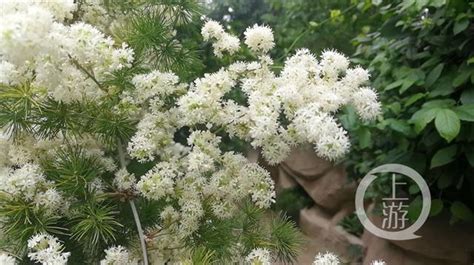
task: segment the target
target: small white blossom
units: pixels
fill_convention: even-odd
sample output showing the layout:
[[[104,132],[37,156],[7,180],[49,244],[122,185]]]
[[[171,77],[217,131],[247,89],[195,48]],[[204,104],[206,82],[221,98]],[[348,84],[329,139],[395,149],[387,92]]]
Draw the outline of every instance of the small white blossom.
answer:
[[[113,247],[108,248],[110,249],[105,250],[106,255],[104,259],[100,261],[100,265],[138,265],[138,261],[137,259],[132,257],[128,250],[121,246],[117,246]]]
[[[29,251],[28,256],[31,260],[47,265],[66,265],[70,253],[68,252],[63,253],[63,247],[57,238],[47,234],[38,234],[31,237],[28,241],[28,247]]]
[[[245,43],[253,52],[258,53],[266,53],[270,50],[275,46],[273,34],[272,29],[267,26],[260,26],[256,24],[252,27],[247,28],[244,33],[245,37]]]
[[[245,259],[250,265],[270,265],[271,263],[271,258],[269,250],[268,250],[264,248],[255,248],[257,249],[253,249]]]
[[[386,265],[386,262],[382,260],[374,260],[376,261],[372,261],[371,264],[372,265]]]
[[[15,265],[17,264],[17,260],[15,258],[8,255],[4,253],[1,253],[0,256],[0,264],[5,265]]]
[[[340,260],[339,259],[335,254],[328,252],[327,252],[324,254],[318,253],[314,260],[313,265],[338,265],[340,264]]]

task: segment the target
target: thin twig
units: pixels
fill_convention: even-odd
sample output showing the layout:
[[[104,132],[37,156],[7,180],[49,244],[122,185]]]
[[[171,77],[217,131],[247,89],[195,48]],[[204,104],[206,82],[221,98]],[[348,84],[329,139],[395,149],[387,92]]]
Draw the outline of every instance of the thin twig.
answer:
[[[143,259],[143,265],[148,265],[148,259],[146,246],[144,234],[139,217],[136,207],[136,206],[133,200],[129,200],[129,203],[132,210],[132,214],[133,214],[139,236],[142,251]],[[125,168],[125,155],[123,149],[122,143],[120,139],[117,140],[118,147],[119,161],[122,168]]]
[[[91,73],[84,67],[75,59],[68,55],[69,58],[73,64],[87,75],[102,91],[107,92],[107,91],[103,86],[95,77],[92,73]]]

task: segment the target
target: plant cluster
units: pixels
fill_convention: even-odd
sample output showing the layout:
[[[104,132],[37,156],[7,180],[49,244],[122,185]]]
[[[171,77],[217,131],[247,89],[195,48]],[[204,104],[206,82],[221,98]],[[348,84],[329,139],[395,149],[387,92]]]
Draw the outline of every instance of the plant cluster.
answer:
[[[368,86],[369,73],[360,67],[350,68],[348,59],[340,53],[328,50],[319,59],[304,48],[286,60],[281,73],[274,73],[269,52],[275,45],[272,31],[269,27],[256,25],[245,30],[244,42],[256,59],[234,62],[199,78],[191,78],[181,58],[194,55],[188,49],[186,34],[179,35],[174,31],[193,21],[197,10],[192,1],[163,1],[126,1],[122,3],[80,1],[5,3],[0,23],[0,125],[3,134],[0,176],[0,208],[1,248],[15,257],[0,256],[8,264],[36,262],[46,264],[87,264],[99,262],[103,264],[209,264],[215,262],[246,262],[250,264],[267,264],[272,260],[294,261],[301,238],[293,223],[281,215],[267,211],[275,197],[273,180],[265,169],[234,150],[224,148],[226,139],[240,139],[259,149],[270,164],[277,164],[285,159],[291,149],[301,144],[312,143],[318,154],[332,160],[337,160],[349,150],[349,138],[334,115],[342,106],[353,105],[362,120],[371,120],[381,111],[376,93]],[[201,31],[203,38],[212,42],[216,57],[232,55],[240,50],[240,40],[225,31],[219,23],[207,20]],[[232,100],[235,90],[242,93],[243,101]]]
[[[355,173],[361,176],[376,165],[395,162],[408,165],[417,170],[428,182],[432,196],[432,216],[437,215],[445,210],[451,214],[451,221],[474,221],[474,196],[474,145],[474,91],[472,87],[474,80],[473,55],[471,47],[474,40],[472,24],[474,5],[463,1],[401,1],[395,3],[379,4],[378,9],[386,21],[377,31],[362,35],[355,39],[358,61],[369,68],[374,77],[374,86],[378,88],[383,104],[383,118],[373,125],[356,123],[354,112],[350,110],[342,119],[345,127],[359,136],[350,160]],[[411,203],[409,217],[416,219],[421,209],[421,198],[418,188],[414,184],[405,191],[414,199]],[[373,196],[380,197],[388,192],[389,185],[375,185]]]

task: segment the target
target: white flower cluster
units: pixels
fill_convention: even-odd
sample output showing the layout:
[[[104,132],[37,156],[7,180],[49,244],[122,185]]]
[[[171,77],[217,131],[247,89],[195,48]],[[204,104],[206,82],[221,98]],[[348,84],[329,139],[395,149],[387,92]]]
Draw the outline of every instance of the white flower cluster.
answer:
[[[245,258],[246,262],[250,265],[270,265],[271,263],[271,256],[269,250],[260,248],[255,248],[257,249],[252,250],[249,255]]]
[[[174,157],[167,161],[160,162],[143,176],[137,185],[138,190],[148,199],[163,200],[170,203],[165,215],[164,219],[172,217],[174,221],[171,229],[182,234],[176,238],[182,238],[196,231],[204,214],[204,208],[210,208],[213,215],[219,218],[230,218],[234,214],[238,202],[248,196],[259,207],[267,209],[274,200],[275,195],[273,182],[268,172],[254,163],[250,163],[245,157],[231,152],[223,153],[219,148],[220,138],[208,131],[195,131],[188,137],[189,151],[179,157]],[[177,206],[172,202],[177,202]]]
[[[0,253],[0,264],[5,265],[15,265],[17,264],[17,260],[13,257],[9,256],[9,255],[4,253]]]
[[[325,252],[327,253],[318,253],[314,260],[313,265],[340,265],[341,263],[338,257],[334,254],[330,252]],[[384,261],[380,260],[375,260],[377,261],[373,261],[369,264],[374,265],[386,265],[386,263]]]
[[[0,192],[4,192],[15,198],[20,198],[34,204],[37,211],[38,210],[45,210],[45,213],[51,215],[64,213],[68,208],[68,204],[60,193],[54,187],[54,183],[46,180],[40,168],[37,164],[27,163],[15,169],[11,168],[2,168],[0,171]]]
[[[181,116],[180,121],[187,125],[206,124],[211,127],[225,127],[229,134],[250,141],[255,148],[261,148],[263,156],[272,164],[277,164],[286,158],[292,148],[308,142],[313,143],[319,156],[332,160],[338,159],[349,150],[349,140],[346,132],[339,124],[333,115],[344,105],[352,104],[363,120],[374,119],[381,110],[375,91],[363,85],[369,80],[369,73],[360,67],[349,68],[349,61],[344,55],[330,50],[323,52],[319,60],[306,49],[302,49],[286,60],[284,67],[278,76],[271,70],[272,60],[265,54],[274,46],[273,35],[268,27],[255,25],[245,31],[245,42],[259,57],[259,61],[247,62],[238,62],[196,80],[191,86],[189,92],[178,100],[178,106]],[[240,105],[223,97],[232,89],[241,89],[247,98],[247,105]],[[211,20],[203,28],[204,40],[222,30]]]
[[[29,251],[28,256],[31,260],[45,265],[66,265],[70,252],[63,252],[63,247],[58,239],[48,234],[38,234],[31,237],[28,241],[28,247]]]
[[[100,265],[138,265],[138,260],[135,258],[133,258],[129,251],[122,246],[115,246],[105,250],[106,255],[104,259],[100,261]]]
[[[123,44],[121,48],[115,48],[115,42],[92,26],[81,22],[70,25],[66,25],[61,22],[66,18],[71,18],[72,14],[76,7],[73,1],[35,1],[29,2],[11,1],[0,15],[0,83],[7,85],[30,85],[39,96],[48,95],[59,101],[70,102],[76,100],[95,99],[109,92],[98,84],[107,79],[112,72],[130,66],[133,59],[133,51]]]
[[[244,33],[245,37],[245,43],[249,48],[253,52],[258,54],[265,53],[269,51],[275,46],[273,34],[272,29],[267,26],[260,26],[256,24],[252,28],[248,27]]]
[[[327,252],[323,254],[322,253],[318,253],[314,260],[313,265],[339,265],[341,264],[339,259],[335,254],[328,252]]]
[[[306,143],[313,143],[316,151],[320,156],[333,160],[340,158],[350,148],[346,131],[339,124],[334,115],[344,105],[353,104],[363,119],[374,119],[380,108],[374,91],[363,86],[369,79],[368,72],[359,67],[349,68],[348,58],[334,51],[325,51],[319,60],[307,50],[298,50],[294,56],[287,59],[279,76],[271,70],[272,60],[267,54],[274,45],[272,31],[268,27],[255,25],[245,31],[245,42],[258,56],[258,61],[236,62],[213,73],[209,73],[191,83],[187,91],[174,74],[155,71],[132,78],[137,91],[123,93],[121,105],[126,109],[132,109],[143,114],[135,133],[128,145],[128,152],[131,157],[140,161],[157,161],[156,165],[138,180],[136,188],[146,199],[163,201],[167,205],[161,217],[160,227],[152,231],[154,248],[164,257],[178,256],[181,241],[196,231],[201,223],[206,222],[209,214],[221,219],[232,218],[243,198],[250,198],[255,205],[261,208],[268,208],[275,199],[274,184],[268,172],[256,164],[248,162],[247,158],[232,152],[222,152],[219,147],[221,139],[216,132],[225,132],[231,137],[237,137],[247,141],[260,150],[270,164],[276,164],[284,160],[293,148]],[[223,51],[231,52],[235,51],[223,44],[226,34],[221,25],[214,21],[207,21],[202,30],[203,38],[220,44],[213,47],[219,57]],[[174,134],[184,127],[192,131],[187,140],[187,147],[175,142]],[[241,90],[246,99],[246,104],[239,104],[225,96],[233,90]],[[369,94],[365,101],[352,95]],[[259,250],[256,255],[265,251]]]
[[[204,41],[214,40],[213,44],[214,53],[217,57],[221,58],[223,56],[223,52],[227,52],[231,55],[235,53],[239,50],[240,46],[240,42],[238,38],[224,31],[222,25],[215,21],[211,20],[206,22],[201,31]]]

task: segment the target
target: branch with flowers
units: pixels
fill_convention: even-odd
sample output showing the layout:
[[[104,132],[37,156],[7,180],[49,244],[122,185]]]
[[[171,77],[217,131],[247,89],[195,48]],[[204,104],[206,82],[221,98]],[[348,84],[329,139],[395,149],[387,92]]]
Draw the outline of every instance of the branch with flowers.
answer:
[[[318,58],[303,48],[287,59],[280,73],[274,73],[269,52],[275,45],[270,27],[256,25],[246,30],[244,44],[255,56],[256,60],[234,62],[188,83],[159,63],[166,60],[157,45],[158,40],[142,32],[149,30],[155,33],[158,12],[162,23],[185,23],[181,20],[164,19],[173,10],[182,13],[180,8],[167,8],[166,3],[151,3],[138,6],[141,17],[129,18],[127,11],[107,16],[111,9],[85,2],[78,5],[71,2],[6,3],[0,22],[0,126],[3,130],[0,178],[0,210],[1,250],[10,254],[1,256],[5,264],[35,262],[47,264],[149,264],[191,264],[232,263],[267,264],[266,260],[295,261],[302,238],[292,221],[268,210],[275,198],[274,184],[268,171],[236,151],[223,149],[224,139],[239,139],[260,150],[266,161],[273,165],[282,162],[292,149],[307,143],[313,144],[317,154],[331,160],[339,159],[349,150],[349,138],[334,116],[341,107],[350,104],[354,106],[363,120],[375,118],[380,109],[376,93],[366,85],[369,78],[368,72],[360,67],[350,68],[348,58],[335,51],[326,51]],[[238,38],[228,33],[216,21],[207,21],[201,31],[204,41],[211,41],[216,57],[238,52],[241,44]],[[99,29],[117,36],[130,36],[131,47],[104,34]],[[244,102],[233,101],[229,94],[237,90],[244,94]],[[174,35],[163,33],[163,44],[179,42]],[[98,21],[90,19],[97,12],[105,15]]]

